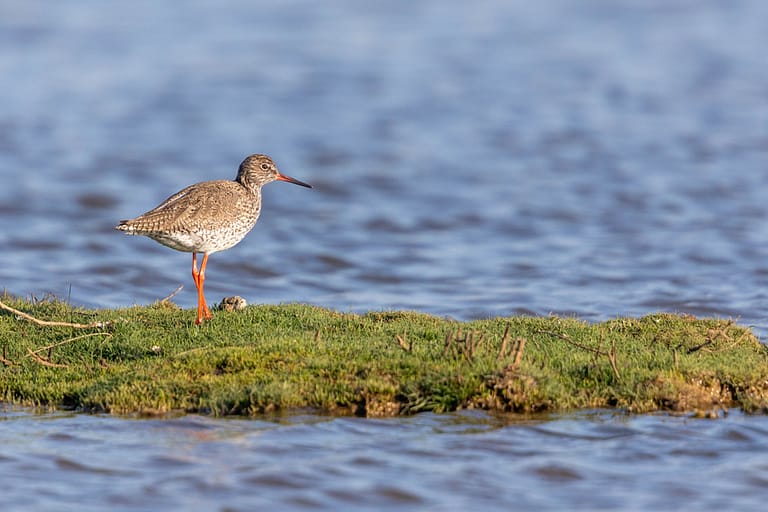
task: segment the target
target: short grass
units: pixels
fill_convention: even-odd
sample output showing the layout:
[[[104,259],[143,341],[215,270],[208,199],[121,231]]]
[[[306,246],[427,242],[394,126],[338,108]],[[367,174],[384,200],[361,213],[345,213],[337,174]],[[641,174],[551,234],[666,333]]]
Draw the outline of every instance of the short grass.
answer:
[[[5,310],[0,311],[0,402],[125,414],[161,415],[183,411],[215,415],[249,415],[309,408],[324,413],[382,416],[474,408],[506,412],[562,411],[583,408],[609,407],[631,412],[666,411],[714,416],[734,406],[749,412],[768,411],[768,351],[749,330],[730,321],[661,314],[590,324],[570,317],[513,317],[461,322],[403,310],[352,314],[301,304],[249,306],[242,312],[216,311],[214,319],[198,327],[193,324],[194,312],[165,303],[115,310],[83,310],[55,300],[29,302],[4,296],[3,303],[41,320],[80,323],[103,322],[98,328],[40,325]]]

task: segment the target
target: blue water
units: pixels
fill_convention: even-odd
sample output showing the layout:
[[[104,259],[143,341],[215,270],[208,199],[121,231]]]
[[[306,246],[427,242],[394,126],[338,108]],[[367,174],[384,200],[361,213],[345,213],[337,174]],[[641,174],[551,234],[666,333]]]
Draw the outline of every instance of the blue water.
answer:
[[[423,414],[408,418],[382,420],[301,416],[267,420],[218,420],[196,416],[159,420],[141,420],[62,413],[36,415],[12,409],[0,412],[0,475],[4,481],[3,509],[45,511],[230,510],[418,510],[451,511],[478,510],[764,510],[768,477],[768,417],[746,417],[737,413],[716,421],[657,416],[617,416],[593,410],[573,415],[535,418],[487,416],[476,412],[444,415]]]
[[[253,303],[308,302],[345,310],[407,308],[464,318],[521,313],[572,313],[588,320],[669,311],[737,318],[761,329],[766,327],[768,146],[767,68],[764,64],[768,7],[764,2],[593,2],[484,2],[447,7],[443,2],[390,2],[377,8],[355,2],[228,2],[214,8],[204,1],[179,5],[153,2],[30,2],[0,6],[0,82],[4,99],[0,122],[0,214],[3,220],[0,285],[18,295],[53,293],[85,306],[110,307],[151,302],[186,284],[175,300],[185,308],[194,305],[189,256],[112,230],[118,220],[144,212],[184,186],[200,180],[233,178],[240,160],[254,151],[271,154],[283,172],[313,183],[311,192],[281,183],[267,186],[263,216],[254,232],[237,247],[211,257],[207,283],[212,302],[237,293]]]
[[[233,178],[242,158],[257,151],[272,155],[282,172],[313,184],[312,191],[277,182],[265,188],[264,211],[257,227],[238,247],[211,256],[205,284],[209,302],[239,294],[252,303],[308,302],[346,311],[407,308],[461,319],[514,314],[572,314],[590,321],[664,311],[737,319],[763,337],[768,330],[768,171],[767,3],[762,1],[562,0],[460,3],[395,1],[379,4],[348,1],[184,2],[33,1],[0,3],[0,288],[24,297],[52,294],[88,308],[151,303],[186,285],[173,300],[185,308],[195,305],[188,255],[112,230],[117,221],[142,213],[182,187],[201,180]],[[658,499],[676,499],[677,509],[692,504],[717,505],[720,493],[708,484],[688,489],[682,467],[640,456],[627,473],[652,465],[656,481],[679,482]],[[521,481],[519,475],[496,485],[484,505],[562,506],[548,478]],[[598,479],[599,487],[572,485],[566,501],[600,508],[655,507],[657,488],[632,479],[621,489],[627,501],[594,501],[614,483]],[[765,475],[751,444],[685,448],[728,461],[722,469]],[[402,475],[395,463],[367,488],[364,472],[336,475],[340,489],[353,477],[352,491],[391,492],[381,481]],[[415,455],[407,460],[421,469],[408,477],[416,487],[463,480],[428,479],[433,472],[447,471],[444,459],[428,462]],[[322,431],[329,422],[307,421],[305,435],[340,445],[347,433]],[[448,503],[406,487],[406,506],[445,509]],[[620,462],[586,450],[583,464],[614,474]],[[522,471],[502,453],[482,452],[485,463]],[[127,425],[110,435],[108,419],[89,420],[105,439],[122,439]],[[336,506],[333,495],[309,492],[307,508]],[[628,440],[641,454],[649,438],[672,450],[655,431]],[[168,503],[188,497],[184,482],[161,490]],[[43,465],[35,477],[47,483],[60,473],[56,465]],[[410,420],[401,420],[397,443],[411,443]],[[52,508],[60,497],[40,490],[38,508]],[[753,494],[766,480],[743,476],[741,481]],[[655,419],[678,435],[689,423]],[[42,436],[75,428],[56,419]],[[376,444],[360,447],[360,456],[377,460]],[[468,492],[455,508],[466,508],[480,497]],[[545,501],[520,501],[519,493],[527,490]],[[130,496],[145,483],[133,485],[113,492]],[[680,459],[702,472],[701,459]],[[703,423],[721,433],[727,422]],[[578,464],[565,475],[589,473]],[[24,412],[19,423],[38,421]],[[301,485],[313,489],[312,478],[304,477]],[[501,429],[514,438],[518,426]],[[282,455],[271,460],[279,473]],[[741,418],[749,426],[763,420]]]

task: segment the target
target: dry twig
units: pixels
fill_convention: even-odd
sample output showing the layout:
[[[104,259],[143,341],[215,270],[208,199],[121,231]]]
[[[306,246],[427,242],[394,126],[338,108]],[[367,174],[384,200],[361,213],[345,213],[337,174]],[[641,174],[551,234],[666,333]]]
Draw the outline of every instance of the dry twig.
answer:
[[[519,337],[512,341],[511,347],[509,346],[510,342],[510,326],[508,323],[503,335],[499,352],[497,358],[498,362],[512,355],[513,355],[513,361],[509,368],[513,369],[517,369],[521,363],[525,345],[527,341],[526,338]]]
[[[497,359],[499,360],[503,359],[506,355],[508,342],[510,337],[510,326],[511,325],[507,324],[503,335],[500,349],[499,354]]]
[[[716,353],[729,350],[738,345],[749,332],[746,329],[736,340],[726,331],[735,324],[735,320],[729,320],[723,328],[716,330],[709,330],[708,332],[706,341],[687,350],[688,355],[689,354],[700,350],[712,353]],[[725,345],[717,349],[712,348],[712,349],[706,347],[712,344],[719,338],[723,339],[726,342]]]
[[[96,328],[102,328],[111,325],[112,322],[94,322],[87,324],[53,321],[40,320],[28,314],[7,305],[0,301],[0,308],[15,314],[18,318],[22,318],[41,326],[67,327],[83,329]]]
[[[68,367],[68,365],[54,363],[39,356],[34,352],[30,349],[27,349],[29,356],[30,357],[37,362],[45,366],[51,367],[64,368]]]
[[[617,353],[615,340],[613,337],[611,340],[611,348],[608,354],[608,356],[612,369],[617,380],[620,381],[622,380],[620,374],[618,370],[617,361]]]
[[[3,346],[3,354],[1,358],[0,356],[0,362],[1,362],[7,366],[12,366],[14,363],[6,358],[6,348],[7,347]]]
[[[50,350],[56,347],[81,339],[89,337],[98,336],[103,336],[112,337],[112,334],[105,332],[99,332],[93,333],[85,334],[71,338],[43,347],[37,349],[32,352],[29,348],[28,351],[33,354],[37,354],[46,350]]]
[[[413,348],[413,341],[407,342],[406,343],[405,337],[406,339],[405,333],[402,337],[399,335],[396,336],[396,339],[401,348],[407,352],[412,352]]]
[[[526,338],[520,337],[515,340],[516,342],[515,354],[513,362],[513,368],[518,368],[522,360],[523,353],[525,346],[526,342]]]
[[[27,348],[28,353],[26,357],[28,357],[43,365],[53,367],[67,367],[67,365],[53,363],[50,361],[53,348],[67,344],[84,338],[96,336],[103,336],[112,337],[112,334],[105,332],[99,332],[97,333],[91,333],[78,336],[57,342],[34,350]],[[3,346],[3,356],[0,358],[0,362],[8,366],[11,366],[17,363],[6,358],[6,350]],[[48,359],[43,358],[38,355],[38,353],[48,350]]]
[[[166,303],[175,296],[184,288],[184,284],[180,284],[173,292],[165,297],[158,302],[160,303]]]
[[[449,332],[446,336],[444,347],[444,355],[456,357],[462,356],[469,360],[473,359],[477,351],[485,342],[485,333],[475,331],[471,331],[465,334],[459,329],[454,332]]]

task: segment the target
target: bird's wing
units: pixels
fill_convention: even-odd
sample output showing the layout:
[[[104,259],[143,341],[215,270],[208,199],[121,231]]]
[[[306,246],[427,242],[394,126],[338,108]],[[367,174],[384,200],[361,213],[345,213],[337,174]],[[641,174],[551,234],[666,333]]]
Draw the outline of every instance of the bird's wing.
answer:
[[[227,207],[227,199],[232,195],[228,189],[233,185],[237,186],[234,182],[224,181],[219,182],[206,182],[204,187],[199,184],[191,185],[171,196],[151,210],[133,219],[122,222],[128,227],[137,232],[150,232],[158,230],[167,230],[176,228],[183,229],[190,226],[204,227],[205,220],[216,216],[215,213]],[[217,187],[216,194],[212,195],[209,190],[212,185]]]

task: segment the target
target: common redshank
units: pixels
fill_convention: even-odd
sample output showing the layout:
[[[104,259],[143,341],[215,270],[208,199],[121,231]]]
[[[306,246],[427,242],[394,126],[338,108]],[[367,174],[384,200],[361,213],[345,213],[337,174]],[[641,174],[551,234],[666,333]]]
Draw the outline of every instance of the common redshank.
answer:
[[[270,182],[279,180],[311,188],[308,184],[280,173],[271,158],[262,154],[254,154],[242,161],[235,181],[221,180],[207,181],[194,184],[176,193],[153,209],[133,219],[121,221],[115,228],[131,235],[143,235],[175,250],[192,253],[192,274],[198,296],[196,324],[212,317],[204,296],[205,271],[209,255],[228,249],[239,243],[254,226],[259,218],[261,207],[261,187]],[[197,253],[203,254],[199,272],[197,266]]]

